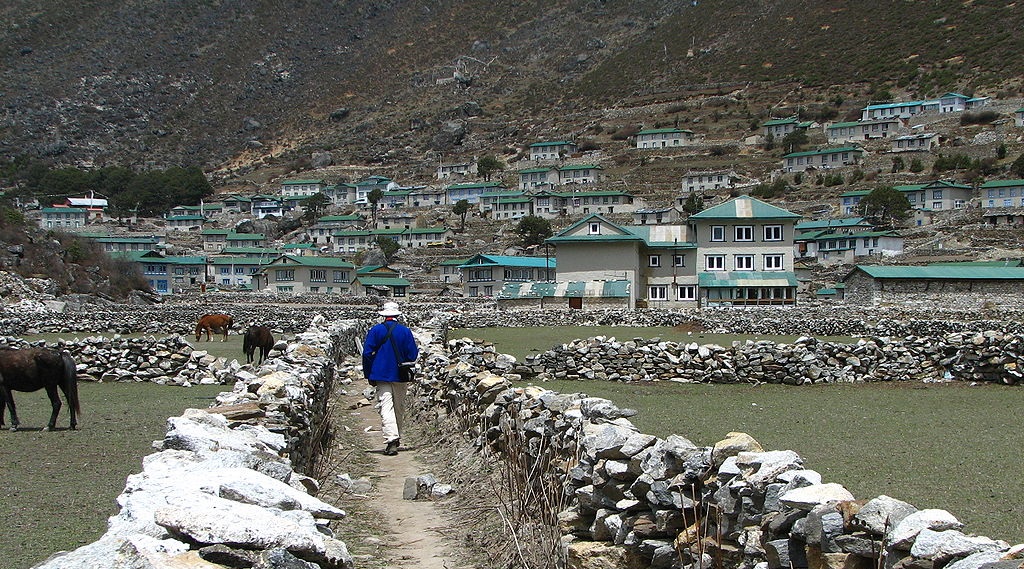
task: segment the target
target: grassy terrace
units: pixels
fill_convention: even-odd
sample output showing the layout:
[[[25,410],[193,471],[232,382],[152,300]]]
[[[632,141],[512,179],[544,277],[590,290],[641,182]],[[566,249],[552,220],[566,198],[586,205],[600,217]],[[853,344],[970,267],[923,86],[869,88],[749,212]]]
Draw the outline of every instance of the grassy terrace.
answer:
[[[987,385],[898,383],[788,386],[772,385],[697,385],[666,382],[631,384],[590,381],[553,381],[542,385],[559,392],[585,392],[640,411],[632,420],[643,431],[663,437],[675,433],[702,445],[712,445],[731,431],[743,431],[754,437],[768,450],[793,449],[803,457],[807,467],[821,472],[826,481],[841,483],[860,499],[884,494],[910,502],[920,508],[947,509],[968,525],[966,530],[1015,543],[1024,541],[1024,486],[1007,481],[1006,473],[1016,471],[1024,452],[1024,439],[1018,436],[1020,408],[1024,408],[1024,389]],[[666,328],[574,328],[568,331],[559,328],[503,329],[453,330],[451,337],[471,337],[494,341],[500,351],[520,356],[575,338],[606,334],[621,340],[640,336],[725,344],[745,337],[682,333]],[[760,338],[791,342],[792,337]]]

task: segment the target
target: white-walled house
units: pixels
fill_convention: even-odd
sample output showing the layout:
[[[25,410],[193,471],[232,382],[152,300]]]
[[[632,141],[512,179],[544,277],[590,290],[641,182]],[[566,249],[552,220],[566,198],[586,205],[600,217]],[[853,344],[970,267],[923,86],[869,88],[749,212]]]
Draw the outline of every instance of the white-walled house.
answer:
[[[40,228],[45,229],[66,229],[79,228],[86,225],[88,218],[88,210],[85,208],[69,207],[50,207],[41,209]]]
[[[771,119],[765,122],[762,126],[762,132],[765,137],[772,137],[774,140],[779,141],[788,134],[798,129],[807,129],[815,124],[809,121],[800,121],[796,116],[779,119]]]
[[[310,196],[324,191],[327,186],[326,181],[317,179],[318,180],[287,180],[281,182],[280,193],[281,197]]]
[[[979,189],[979,200],[982,208],[989,209],[996,208],[1019,207],[1024,207],[1024,180],[1018,179],[1010,180],[991,180],[982,184]]]
[[[679,147],[691,144],[697,141],[697,136],[693,131],[684,129],[672,128],[663,128],[659,129],[649,129],[639,131],[635,136],[635,148],[640,149],[668,148]]]
[[[988,97],[969,97],[960,93],[949,92],[936,99],[923,100],[893,103],[885,103],[869,105],[863,108],[861,119],[866,120],[885,118],[900,118],[905,119],[920,114],[929,112],[942,113],[949,113],[960,112],[984,106],[988,103]]]
[[[940,135],[936,133],[919,133],[899,136],[892,138],[891,143],[891,152],[920,151],[930,151],[939,146]]]
[[[449,179],[453,177],[464,177],[468,175],[475,175],[478,171],[477,163],[475,160],[470,162],[447,164],[439,164],[436,173],[436,179],[440,181]]]
[[[901,126],[901,121],[896,118],[881,118],[863,121],[834,123],[825,127],[827,139],[830,144],[839,144],[862,141],[893,136]]]
[[[683,196],[687,196],[694,192],[702,192],[716,190],[727,190],[735,187],[738,176],[735,170],[717,170],[697,171],[687,171],[682,178],[682,192]],[[685,201],[685,197],[681,199]]]
[[[800,172],[810,169],[827,169],[859,164],[865,151],[855,146],[845,146],[837,148],[829,148],[810,151],[796,152],[784,155],[782,161],[782,169],[786,172]]]
[[[577,152],[578,148],[574,142],[568,141],[551,141],[547,142],[540,142],[534,143],[529,146],[530,160],[558,160],[569,156]]]

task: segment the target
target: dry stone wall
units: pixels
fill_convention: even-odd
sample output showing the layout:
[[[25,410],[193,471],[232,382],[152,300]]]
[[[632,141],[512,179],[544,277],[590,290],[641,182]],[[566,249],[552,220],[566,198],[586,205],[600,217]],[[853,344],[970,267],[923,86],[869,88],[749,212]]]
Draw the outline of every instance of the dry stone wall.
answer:
[[[730,347],[639,338],[621,341],[611,337],[596,337],[572,341],[539,354],[527,356],[521,363],[511,356],[498,353],[492,343],[466,338],[451,341],[449,349],[474,366],[511,378],[625,381],[671,381],[691,383],[779,383],[789,384],[882,381],[935,381],[954,380],[991,382],[1014,386],[1024,378],[1024,335],[991,330],[982,332],[946,334],[940,337],[877,338],[861,339],[852,344],[821,341],[806,336],[791,344],[760,341],[737,342]]]
[[[468,436],[478,448],[505,458],[504,468],[540,473],[526,482],[538,490],[531,496],[544,496],[541,488],[562,488],[562,496],[549,496],[548,505],[568,504],[557,512],[563,566],[576,569],[603,567],[794,569],[829,569],[916,568],[973,569],[1018,566],[1024,552],[1024,546],[967,533],[955,515],[940,509],[922,509],[885,495],[859,500],[842,486],[805,467],[803,458],[792,450],[768,451],[746,434],[734,433],[712,446],[700,446],[676,434],[664,439],[640,432],[628,419],[637,413],[604,399],[575,394],[561,394],[538,387],[513,387],[509,358],[472,342],[452,340],[425,349],[426,375],[416,387],[415,415],[433,429],[445,430],[453,436]]]
[[[124,492],[118,498],[119,512],[108,520],[108,531],[97,541],[69,552],[60,552],[36,567],[47,569],[81,569],[99,567],[152,567],[219,566],[263,568],[282,567],[349,569],[354,564],[345,544],[334,538],[328,523],[345,516],[345,512],[316,498],[317,481],[303,474],[316,461],[317,437],[326,418],[326,401],[334,379],[336,359],[352,353],[361,325],[344,321],[331,325],[321,316],[312,318],[310,328],[285,347],[283,354],[254,369],[248,367],[227,372],[234,389],[219,395],[211,410],[187,410],[182,416],[169,419],[166,436],[154,444],[158,451],[143,460],[143,471],[128,478]]]

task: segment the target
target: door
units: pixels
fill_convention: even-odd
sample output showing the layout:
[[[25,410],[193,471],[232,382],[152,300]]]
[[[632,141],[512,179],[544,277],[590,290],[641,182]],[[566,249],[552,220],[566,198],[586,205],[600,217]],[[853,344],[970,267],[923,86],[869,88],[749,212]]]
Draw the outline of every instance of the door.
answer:
[[[576,310],[582,309],[582,297],[570,297],[568,300],[568,305],[570,309],[578,309]]]

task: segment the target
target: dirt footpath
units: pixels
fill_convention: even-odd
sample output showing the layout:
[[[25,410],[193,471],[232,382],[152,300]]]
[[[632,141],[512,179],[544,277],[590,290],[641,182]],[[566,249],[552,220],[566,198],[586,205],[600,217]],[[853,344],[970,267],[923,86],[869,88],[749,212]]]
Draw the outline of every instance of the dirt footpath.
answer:
[[[446,542],[445,532],[446,522],[438,512],[446,503],[427,500],[404,500],[403,494],[406,478],[419,476],[430,471],[418,458],[421,450],[415,447],[415,441],[404,435],[398,456],[387,456],[382,453],[384,445],[380,429],[380,418],[374,406],[364,406],[346,411],[353,429],[358,429],[371,460],[371,471],[368,476],[374,483],[369,499],[373,509],[382,517],[375,522],[385,524],[390,534],[379,536],[386,541],[382,546],[391,562],[388,566],[427,569],[454,569],[460,566],[450,553],[456,549]],[[342,404],[347,408],[362,398],[357,393],[346,397]],[[354,392],[360,386],[354,385],[349,389]]]

